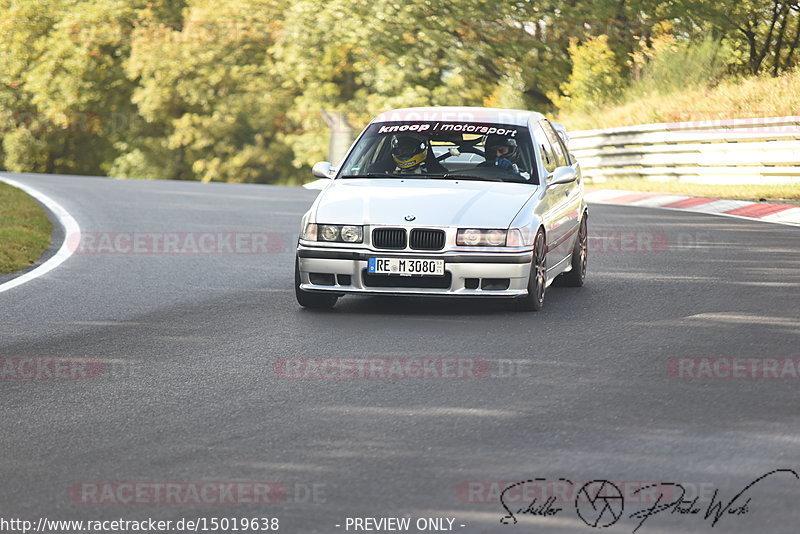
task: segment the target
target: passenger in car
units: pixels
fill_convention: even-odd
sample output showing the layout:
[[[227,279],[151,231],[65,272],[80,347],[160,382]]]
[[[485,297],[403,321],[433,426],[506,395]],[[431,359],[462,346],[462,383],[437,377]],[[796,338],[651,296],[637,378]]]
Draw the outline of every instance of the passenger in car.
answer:
[[[487,136],[484,145],[485,157],[485,161],[477,165],[477,167],[495,167],[506,170],[520,175],[520,170],[518,164],[520,154],[517,141],[513,138],[492,134]]]

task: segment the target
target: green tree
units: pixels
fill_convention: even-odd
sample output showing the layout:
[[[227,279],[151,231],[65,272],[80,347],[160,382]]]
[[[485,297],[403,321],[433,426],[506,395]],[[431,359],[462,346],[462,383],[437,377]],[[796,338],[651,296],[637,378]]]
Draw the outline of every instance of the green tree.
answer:
[[[48,120],[38,113],[32,101],[33,96],[27,86],[29,68],[36,63],[41,53],[40,41],[52,31],[66,7],[66,2],[59,0],[34,0],[27,2],[12,0],[0,0],[0,130],[5,140],[0,145],[0,164],[11,170],[29,170],[24,167],[25,162],[38,162],[30,170],[47,170],[53,168],[47,164],[49,149],[44,149],[45,157],[42,161],[42,142],[35,142],[37,138],[44,138],[41,132],[51,129]],[[26,158],[25,149],[36,145],[36,157]],[[9,161],[7,149],[12,155]]]
[[[19,150],[27,146],[33,151],[30,158],[21,153],[7,154],[5,165],[12,170],[32,170],[26,162],[37,162],[35,170],[65,173],[104,174],[118,154],[115,145],[131,133],[118,126],[130,122],[135,110],[130,100],[134,85],[125,75],[124,64],[130,53],[130,34],[141,13],[146,12],[170,16],[183,5],[182,0],[36,0],[30,1],[4,0],[0,5],[0,44],[4,52],[0,57],[3,82],[0,86],[0,106],[5,112],[3,122],[12,139],[7,143]],[[42,149],[46,155],[42,164]]]
[[[565,97],[560,99],[559,104],[562,109],[578,111],[587,111],[606,103],[611,102],[619,96],[625,84],[622,70],[617,62],[614,54],[609,45],[607,36],[601,36],[581,44],[574,42],[570,45],[569,50],[573,64],[573,69],[568,81],[561,87]]]
[[[136,139],[128,142],[114,166],[113,173],[151,178],[198,179],[203,181],[270,182],[292,180],[294,173],[285,171],[291,161],[291,151],[277,139],[278,123],[285,107],[286,91],[277,86],[270,73],[272,61],[269,49],[280,30],[280,6],[271,0],[242,0],[221,6],[214,1],[196,1],[189,2],[181,28],[177,29],[158,23],[138,27],[133,34],[133,48],[128,66],[128,76],[138,84],[132,98],[145,122]]]
[[[695,37],[711,32],[715,37],[731,39],[746,59],[743,66],[744,70],[752,75],[766,70],[775,75],[792,68],[798,64],[798,48],[800,44],[800,0],[722,0],[715,2],[709,2],[705,0],[676,0],[670,3],[672,16],[680,21],[683,28]]]
[[[388,109],[407,106],[453,105],[481,105],[503,79],[519,71],[519,61],[525,42],[518,34],[527,34],[517,15],[524,13],[517,4],[491,3],[475,0],[445,3],[417,0],[399,3],[368,3],[355,0],[332,0],[322,4],[312,0],[298,0],[287,10],[285,31],[275,47],[276,56],[275,75],[294,98],[286,119],[296,125],[283,138],[293,147],[296,157],[295,164],[309,164],[324,157],[329,131],[320,118],[323,111],[345,113],[358,128],[376,114]]]

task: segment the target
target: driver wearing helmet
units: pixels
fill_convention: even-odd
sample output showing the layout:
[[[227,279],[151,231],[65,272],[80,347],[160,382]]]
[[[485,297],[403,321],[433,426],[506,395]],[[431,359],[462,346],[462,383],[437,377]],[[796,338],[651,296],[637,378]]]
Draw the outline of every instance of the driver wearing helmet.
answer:
[[[495,167],[513,172],[516,174],[521,174],[517,164],[520,154],[517,142],[514,138],[507,137],[495,134],[491,134],[486,137],[484,145],[485,155],[485,161],[479,164],[478,167]]]
[[[429,174],[443,174],[449,171],[435,160],[429,141],[421,136],[396,134],[391,141],[391,152],[392,158],[396,166],[394,173]]]

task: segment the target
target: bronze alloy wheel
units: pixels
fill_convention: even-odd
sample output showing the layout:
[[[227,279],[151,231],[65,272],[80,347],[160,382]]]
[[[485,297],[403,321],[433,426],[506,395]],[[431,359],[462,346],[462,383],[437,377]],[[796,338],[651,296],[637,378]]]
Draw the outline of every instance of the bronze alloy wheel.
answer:
[[[583,215],[580,225],[577,238],[573,249],[571,263],[571,270],[563,274],[558,277],[559,285],[571,287],[583,287],[587,271],[588,255],[588,225],[586,213]]]
[[[516,303],[517,309],[524,311],[538,311],[543,308],[547,282],[546,251],[546,242],[543,230],[539,229],[534,240],[533,256],[528,285],[528,294],[524,297],[517,299]]]

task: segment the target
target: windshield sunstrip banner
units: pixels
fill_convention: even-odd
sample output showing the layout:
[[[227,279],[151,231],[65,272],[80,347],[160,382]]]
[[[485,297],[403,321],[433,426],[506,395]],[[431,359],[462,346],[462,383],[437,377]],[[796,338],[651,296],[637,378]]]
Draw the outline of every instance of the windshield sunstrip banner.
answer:
[[[374,125],[377,129],[377,134],[385,134],[406,132],[411,133],[464,133],[480,135],[489,135],[493,134],[515,138],[519,128],[505,125],[477,123],[445,122],[409,122],[407,123],[389,125],[385,124]]]

